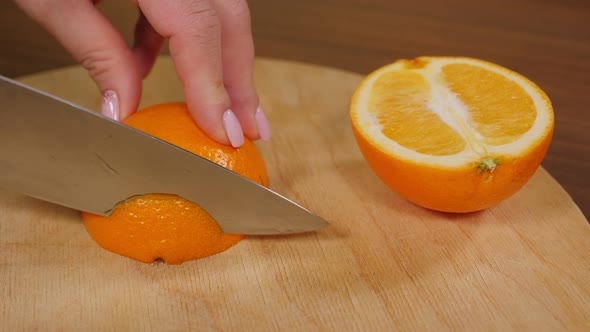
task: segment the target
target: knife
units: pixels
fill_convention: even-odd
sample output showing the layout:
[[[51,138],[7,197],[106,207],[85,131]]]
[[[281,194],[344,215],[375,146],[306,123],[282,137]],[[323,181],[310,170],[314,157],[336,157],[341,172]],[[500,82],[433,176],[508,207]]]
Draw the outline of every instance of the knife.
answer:
[[[210,214],[220,225],[224,232],[254,235],[264,235],[298,233],[317,230],[327,225],[326,221],[294,202],[267,188],[213,162],[183,149],[85,108],[0,75],[0,187],[59,205],[108,217],[118,203],[138,195],[153,193],[174,194],[194,202]]]

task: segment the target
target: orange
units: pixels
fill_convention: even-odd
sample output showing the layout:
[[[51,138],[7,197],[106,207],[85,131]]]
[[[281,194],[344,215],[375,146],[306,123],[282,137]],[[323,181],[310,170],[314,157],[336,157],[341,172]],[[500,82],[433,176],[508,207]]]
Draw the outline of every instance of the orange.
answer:
[[[82,217],[88,232],[95,241],[106,250],[146,263],[160,259],[169,264],[176,264],[205,257],[222,252],[239,242],[245,236],[238,234],[225,234],[217,222],[204,210],[194,203],[174,195],[160,194],[149,194],[132,198],[118,205],[111,215],[106,217],[83,212]],[[130,126],[197,154],[263,185],[268,186],[268,177],[264,160],[256,146],[246,138],[243,147],[235,148],[217,143],[200,130],[191,117],[185,103],[167,103],[154,106],[138,111],[126,119],[125,123]]]
[[[415,204],[434,210],[450,212],[471,212],[485,209],[495,205],[510,197],[526,184],[540,165],[552,140],[554,125],[553,109],[549,98],[538,86],[522,75],[496,64],[478,59],[461,57],[420,57],[412,60],[402,59],[382,67],[369,74],[358,86],[351,100],[350,111],[351,124],[358,145],[369,166],[391,189]]]

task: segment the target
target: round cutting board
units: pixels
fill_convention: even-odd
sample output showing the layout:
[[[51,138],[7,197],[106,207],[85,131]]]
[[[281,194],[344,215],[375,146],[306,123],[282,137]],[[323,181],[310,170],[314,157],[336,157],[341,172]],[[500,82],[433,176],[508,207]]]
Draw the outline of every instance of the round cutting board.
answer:
[[[105,251],[91,240],[80,220],[79,212],[7,191],[0,191],[0,321],[7,331],[44,329],[51,330],[238,330],[242,331],[289,330],[375,331],[380,330],[590,330],[590,225],[563,189],[542,167],[522,190],[502,204],[482,212],[460,215],[438,213],[420,208],[395,195],[373,174],[358,150],[349,125],[348,105],[352,91],[361,79],[359,75],[323,67],[266,59],[257,59],[255,74],[260,97],[273,129],[272,142],[258,143],[268,164],[271,188],[299,203],[329,221],[330,226],[318,232],[287,236],[249,237],[220,255],[178,265],[145,264]],[[23,82],[98,111],[100,98],[92,81],[80,67],[72,67],[21,78]],[[170,59],[162,56],[145,82],[142,106],[184,99]]]

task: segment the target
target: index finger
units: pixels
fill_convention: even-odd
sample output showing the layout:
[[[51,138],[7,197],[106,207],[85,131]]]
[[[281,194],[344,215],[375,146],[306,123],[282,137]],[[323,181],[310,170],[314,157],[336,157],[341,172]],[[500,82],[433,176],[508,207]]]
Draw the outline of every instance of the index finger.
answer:
[[[139,0],[138,4],[144,14],[158,33],[169,40],[169,50],[175,64],[177,73],[183,86],[185,96],[188,107],[200,128],[208,135],[216,141],[226,144],[231,143],[234,147],[243,144],[243,134],[240,124],[230,108],[230,101],[224,85],[221,46],[221,33],[220,22],[214,7],[208,0],[182,0],[172,1],[150,0]]]

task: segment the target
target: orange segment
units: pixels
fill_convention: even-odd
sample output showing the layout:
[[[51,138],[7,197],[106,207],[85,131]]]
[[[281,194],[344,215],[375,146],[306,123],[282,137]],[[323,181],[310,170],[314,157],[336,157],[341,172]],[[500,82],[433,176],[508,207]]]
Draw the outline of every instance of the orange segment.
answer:
[[[483,143],[493,145],[502,145],[516,140],[531,128],[536,118],[536,110],[531,98],[522,87],[505,76],[480,67],[463,64],[449,64],[442,67],[443,77],[449,87],[468,108],[475,130],[484,137]]]
[[[400,60],[380,68],[366,77],[357,88],[351,101],[350,112],[351,126],[360,149],[373,171],[392,189],[409,200],[423,207],[447,212],[468,212],[488,208],[509,197],[525,185],[543,160],[552,138],[554,123],[553,110],[550,100],[539,87],[523,76],[495,64],[477,59],[456,57],[422,57],[412,60]]]
[[[244,235],[225,234],[217,222],[204,210],[194,203],[173,195],[149,194],[130,199],[118,205],[110,216],[105,217],[83,212],[82,217],[88,232],[97,243],[107,250],[139,261],[148,263],[160,259],[169,264],[176,264],[213,255],[228,249],[243,239]],[[129,125],[208,159],[263,185],[268,186],[268,177],[264,160],[254,143],[245,138],[245,144],[238,149],[214,141],[197,127],[184,103],[168,103],[150,107],[135,113],[124,121]]]
[[[436,155],[450,155],[464,150],[465,142],[461,136],[451,128],[429,109],[429,102],[431,98],[430,86],[424,77],[417,72],[409,71],[394,71],[385,73],[377,79],[373,86],[368,107],[368,111],[376,116],[382,127],[383,134],[392,140],[405,147],[421,153]]]

